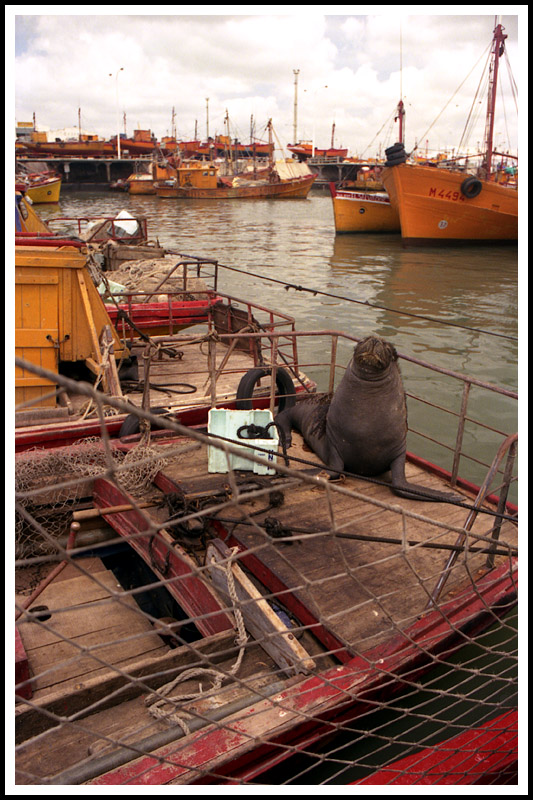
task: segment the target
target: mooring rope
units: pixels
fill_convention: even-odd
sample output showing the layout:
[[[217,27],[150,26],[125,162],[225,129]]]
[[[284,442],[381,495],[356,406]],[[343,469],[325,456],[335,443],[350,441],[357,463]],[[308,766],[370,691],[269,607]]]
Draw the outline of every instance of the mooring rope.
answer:
[[[210,690],[213,694],[220,689],[224,680],[237,674],[243,659],[245,650],[245,645],[248,639],[241,610],[238,607],[238,600],[232,568],[235,559],[239,552],[239,547],[233,547],[224,569],[213,556],[209,564],[214,568],[225,571],[230,598],[232,603],[238,631],[235,642],[240,649],[236,660],[232,667],[226,672],[202,667],[187,669],[174,679],[146,697],[145,701],[151,715],[158,719],[164,719],[167,723],[179,725],[185,734],[191,733],[188,722],[192,717],[190,713],[183,711],[176,711],[170,714],[163,706],[171,704],[175,706],[184,702],[198,699],[205,694],[204,687],[199,682],[198,691],[187,694],[179,694],[168,696],[180,683],[196,677],[206,678],[211,676],[213,680]]]

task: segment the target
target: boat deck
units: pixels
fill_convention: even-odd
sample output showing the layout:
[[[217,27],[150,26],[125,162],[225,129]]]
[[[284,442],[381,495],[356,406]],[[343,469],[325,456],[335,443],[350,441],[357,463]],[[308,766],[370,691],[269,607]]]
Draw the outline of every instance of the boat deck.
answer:
[[[282,494],[281,505],[270,506],[268,491],[261,497],[229,507],[217,515],[230,533],[227,544],[238,546],[243,554],[240,559],[296,616],[303,614],[302,623],[308,625],[324,644],[335,649],[345,646],[350,655],[372,647],[412,624],[427,608],[429,597],[452,551],[438,546],[455,545],[469,513],[468,509],[453,504],[410,500],[398,497],[384,484],[350,477],[331,489],[313,484],[313,468],[307,464],[302,467],[309,472],[309,481],[284,489],[282,484],[277,488]],[[207,485],[228,485],[227,476],[212,476],[206,481],[206,454],[202,452],[181,459],[178,465],[163,467],[164,476],[187,496],[204,491]],[[459,596],[462,591],[471,591],[472,583],[486,572],[487,553],[470,553],[460,556],[445,586],[442,601]],[[409,462],[406,469],[407,480],[435,490],[451,491],[440,478]],[[494,517],[480,514],[471,532],[486,538],[484,542],[470,537],[469,546],[487,548]],[[300,434],[295,433],[289,456],[317,464],[317,457],[307,449]],[[499,539],[514,548],[517,543],[516,526],[505,522]],[[253,476],[267,488],[272,478]],[[464,493],[464,503],[470,506],[474,498]],[[496,556],[496,562],[505,562],[505,556]],[[426,547],[416,546],[417,542],[430,545]],[[386,537],[393,542],[378,541]]]
[[[451,552],[440,546],[455,543],[469,511],[454,504],[407,500],[394,496],[386,485],[349,477],[339,484],[320,480],[320,468],[294,461],[290,474],[258,475],[248,471],[209,475],[207,446],[182,439],[151,445],[164,461],[150,491],[149,507],[106,514],[106,521],[142,555],[154,574],[155,587],[177,588],[177,596],[202,603],[208,595],[215,612],[184,616],[205,632],[189,643],[170,639],[135,602],[136,592],[122,588],[115,577],[97,558],[76,560],[34,603],[53,610],[48,622],[21,622],[20,631],[35,689],[31,702],[17,705],[17,755],[18,782],[31,784],[61,773],[61,783],[123,783],[192,783],[204,772],[250,750],[257,736],[269,742],[300,719],[297,703],[314,701],[309,682],[316,678],[334,693],[336,680],[346,676],[336,671],[349,664],[350,683],[391,674],[379,666],[388,655],[413,646],[412,630],[425,615],[429,598]],[[449,631],[471,625],[473,598],[484,603],[482,582],[492,580],[485,553],[461,552],[439,600],[439,617]],[[153,717],[145,697],[180,675],[184,678],[165,713],[179,713],[172,724]],[[94,486],[94,503],[99,509],[131,502],[131,496],[103,477]],[[200,537],[175,530],[176,519],[192,514],[209,520]],[[432,488],[444,489],[442,480],[408,463],[407,478]],[[233,572],[237,596],[219,579],[212,553],[218,553]],[[219,727],[226,718],[240,731],[226,751],[219,750]],[[498,547],[502,552],[517,545],[516,526],[508,521],[503,524]],[[269,698],[284,691],[294,698],[286,720]],[[289,456],[317,463],[296,433]],[[224,686],[211,690],[201,676],[206,667],[224,676]],[[177,763],[137,758],[122,747],[134,743],[137,755],[158,751]],[[480,514],[472,532],[488,538],[493,518]],[[248,638],[244,644],[236,639],[237,612],[241,610]],[[195,735],[214,737],[212,747],[194,749]],[[494,573],[512,562],[509,556],[496,555]],[[469,537],[468,545],[486,548],[488,542]],[[169,504],[173,496],[184,501],[179,512]],[[175,557],[186,567],[176,580]],[[446,621],[451,607],[456,615],[453,624]],[[304,686],[300,701],[291,691]],[[354,658],[361,660],[361,669],[353,669]],[[437,634],[430,628],[428,647]],[[293,659],[287,667],[286,648]]]

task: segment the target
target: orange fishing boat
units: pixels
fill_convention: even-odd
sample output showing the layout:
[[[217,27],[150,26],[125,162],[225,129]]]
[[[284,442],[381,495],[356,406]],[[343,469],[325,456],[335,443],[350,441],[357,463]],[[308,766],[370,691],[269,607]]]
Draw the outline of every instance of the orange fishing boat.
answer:
[[[316,178],[316,174],[297,175],[285,178],[274,177],[272,172],[268,178],[222,178],[218,176],[218,168],[213,165],[205,165],[199,164],[198,168],[192,165],[177,168],[177,177],[169,180],[159,181],[154,184],[157,196],[163,198],[186,199],[233,199],[256,198],[306,198]]]
[[[168,161],[161,164],[153,162],[149,167],[147,172],[136,172],[129,176],[126,181],[128,194],[143,195],[156,195],[155,182],[162,181],[172,178],[176,175],[176,168],[172,166]]]
[[[381,178],[382,167],[372,164],[360,166],[355,181],[343,181],[337,189],[335,183],[330,183],[330,190],[332,198],[336,233],[368,233],[391,232],[396,233],[400,231],[400,220],[397,208],[392,204],[388,195],[384,188]],[[397,109],[399,124],[399,141],[403,143],[404,135],[404,127],[403,123],[405,114],[403,101],[400,99]]]
[[[295,155],[301,158],[305,159],[313,157],[331,157],[344,159],[348,153],[348,149],[331,147],[326,149],[315,148],[312,142],[300,142],[293,145],[291,144],[287,145],[287,149]]]
[[[456,168],[437,167],[406,163],[407,157],[403,144],[399,143],[386,150],[388,160],[383,175],[383,181],[392,203],[399,212],[402,240],[407,243],[428,242],[438,243],[516,241],[518,236],[518,183],[498,184],[499,171],[492,170],[494,116],[499,60],[504,51],[505,36],[502,25],[498,23],[494,30],[489,77],[489,91],[485,137],[485,152],[481,168],[475,174]]]
[[[289,159],[278,161],[271,159],[267,168],[261,168],[249,174],[222,176],[217,165],[212,162],[193,162],[177,167],[175,176],[168,180],[156,181],[154,185],[158,197],[180,199],[233,199],[256,198],[306,198],[317,176],[304,164],[300,164]],[[272,134],[271,123],[269,123],[269,134]]]
[[[17,155],[63,157],[99,157],[113,155],[115,151],[114,147],[109,143],[101,139],[93,137],[85,137],[74,140],[57,140],[53,142],[43,141],[37,141],[17,142]]]
[[[134,130],[133,138],[120,135],[120,146],[121,154],[136,155],[149,155],[155,152],[159,145],[157,141],[150,130]],[[118,152],[117,143],[117,136],[111,138],[109,143],[112,147],[114,152]]]

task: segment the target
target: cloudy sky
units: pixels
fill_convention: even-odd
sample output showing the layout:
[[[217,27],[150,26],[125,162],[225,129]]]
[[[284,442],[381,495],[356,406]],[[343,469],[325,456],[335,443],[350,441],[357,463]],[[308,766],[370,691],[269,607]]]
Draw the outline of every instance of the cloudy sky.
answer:
[[[77,126],[80,108],[82,129],[107,137],[116,133],[118,116],[122,132],[125,112],[128,135],[136,128],[149,128],[160,138],[171,133],[173,108],[178,137],[184,139],[206,136],[208,117],[209,135],[224,134],[224,116],[228,111],[231,135],[247,143],[253,116],[257,138],[266,139],[265,126],[270,117],[281,146],[294,140],[295,69],[298,73],[297,139],[314,139],[317,147],[329,146],[335,122],[335,146],[348,147],[351,155],[372,156],[397,139],[393,114],[401,95],[406,107],[406,140],[408,148],[429,146],[430,151],[458,146],[487,60],[496,13],[501,13],[511,74],[516,84],[525,70],[518,69],[527,47],[518,35],[527,29],[527,6],[424,6],[425,14],[416,13],[419,6],[261,6],[262,14],[241,13],[246,6],[133,6],[133,10],[149,8],[151,14],[120,14],[121,6],[69,6],[65,15],[65,6],[6,6],[14,30],[5,39],[12,49],[14,120],[30,122],[35,112],[38,128],[51,129]],[[497,147],[517,152],[516,107],[505,57],[502,65],[502,93],[495,128]],[[470,148],[483,140],[485,93],[477,104]]]

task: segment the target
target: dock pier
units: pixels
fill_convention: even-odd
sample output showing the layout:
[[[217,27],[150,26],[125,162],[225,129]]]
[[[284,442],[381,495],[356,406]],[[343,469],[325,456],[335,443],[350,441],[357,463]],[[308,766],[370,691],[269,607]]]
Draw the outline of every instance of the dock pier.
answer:
[[[317,178],[313,186],[314,190],[318,189],[324,191],[328,191],[330,182],[337,184],[346,179],[356,180],[357,172],[361,167],[361,163],[347,161],[337,156],[332,157],[324,156],[322,157],[314,157],[307,159],[307,163],[312,172],[317,173]]]
[[[119,159],[115,156],[103,157],[77,156],[63,157],[41,155],[37,156],[17,157],[17,161],[22,164],[40,164],[60,174],[62,178],[62,191],[103,188],[118,180],[125,180],[141,166],[151,164],[152,155],[138,156],[126,156]],[[344,160],[338,157],[315,157],[307,160],[308,167],[318,176],[312,190],[328,191],[330,182],[336,184],[346,179],[354,179],[362,164]]]
[[[137,170],[141,164],[150,164],[153,156],[112,157],[88,157],[84,156],[74,157],[40,156],[16,157],[19,164],[40,164],[62,176],[62,190],[79,190],[97,188],[103,188],[120,179],[124,180]]]

